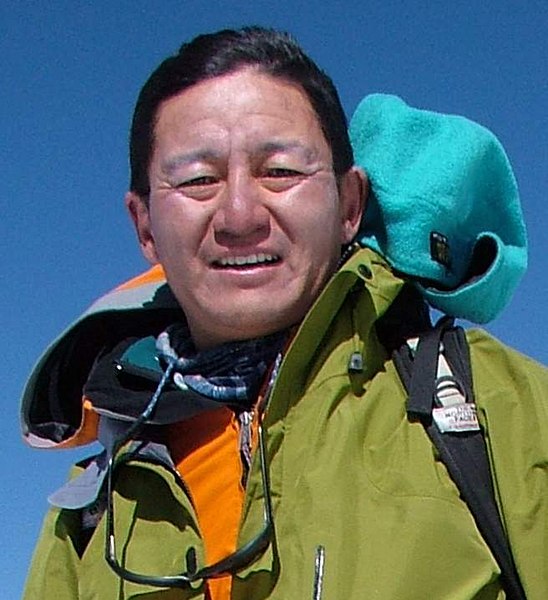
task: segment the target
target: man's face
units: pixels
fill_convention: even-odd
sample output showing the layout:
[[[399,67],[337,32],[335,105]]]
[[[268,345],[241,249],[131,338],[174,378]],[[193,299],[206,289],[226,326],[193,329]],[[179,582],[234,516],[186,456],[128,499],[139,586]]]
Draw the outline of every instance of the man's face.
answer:
[[[143,251],[150,263],[161,263],[174,293],[186,315],[194,342],[202,349],[228,341],[263,336],[300,322],[336,267],[342,244],[351,240],[358,228],[363,190],[361,174],[353,169],[343,176],[338,187],[332,167],[332,156],[315,113],[301,87],[248,68],[198,84],[165,101],[158,109],[153,153],[149,170],[150,196],[148,208],[136,195],[129,193],[126,200],[138,231]]]

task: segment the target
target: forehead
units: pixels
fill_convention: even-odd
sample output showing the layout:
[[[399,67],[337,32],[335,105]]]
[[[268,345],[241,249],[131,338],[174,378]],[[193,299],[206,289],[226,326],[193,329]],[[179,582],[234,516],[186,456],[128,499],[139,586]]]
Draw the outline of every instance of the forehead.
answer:
[[[298,84],[262,73],[254,68],[247,67],[238,71],[201,82],[166,100],[161,104],[156,115],[155,134],[155,146],[162,148],[166,144],[188,142],[196,143],[207,138],[223,143],[227,137],[233,138],[242,137],[251,138],[258,135],[270,135],[273,146],[289,137],[295,143],[326,143],[319,120],[305,92]]]

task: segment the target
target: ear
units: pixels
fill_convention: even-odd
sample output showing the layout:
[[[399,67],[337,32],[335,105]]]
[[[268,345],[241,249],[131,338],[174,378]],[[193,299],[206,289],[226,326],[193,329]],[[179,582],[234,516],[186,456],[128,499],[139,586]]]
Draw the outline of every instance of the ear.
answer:
[[[340,203],[342,224],[341,235],[341,243],[346,244],[352,241],[359,229],[369,190],[369,184],[368,179],[364,171],[359,167],[354,166],[345,173],[341,178],[339,184]]]
[[[151,264],[157,264],[159,261],[156,251],[155,243],[151,227],[149,207],[143,198],[134,192],[129,191],[126,195],[125,200],[126,207],[133,222],[139,241],[142,252],[147,261]]]

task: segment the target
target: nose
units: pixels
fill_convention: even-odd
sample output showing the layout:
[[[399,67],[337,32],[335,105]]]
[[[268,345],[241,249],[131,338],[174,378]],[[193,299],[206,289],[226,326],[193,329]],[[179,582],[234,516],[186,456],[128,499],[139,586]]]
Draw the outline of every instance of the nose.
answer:
[[[242,169],[229,173],[224,190],[220,196],[219,201],[213,220],[215,235],[218,243],[228,243],[233,244],[237,242],[248,244],[256,243],[268,235],[269,227],[269,213],[263,201],[260,185],[247,170]]]

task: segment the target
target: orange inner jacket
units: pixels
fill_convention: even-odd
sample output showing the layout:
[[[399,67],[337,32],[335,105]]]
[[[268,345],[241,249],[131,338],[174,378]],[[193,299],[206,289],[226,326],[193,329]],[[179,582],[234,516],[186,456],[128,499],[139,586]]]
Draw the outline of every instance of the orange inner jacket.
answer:
[[[245,493],[242,483],[243,469],[239,446],[240,425],[232,410],[222,407],[198,415],[170,426],[168,437],[168,444],[178,472],[182,476],[190,491],[196,512],[205,547],[206,560],[208,565],[218,561],[236,550],[238,533]],[[210,600],[229,600],[231,591],[232,577],[228,575],[224,577],[208,580],[206,584],[206,597]]]

